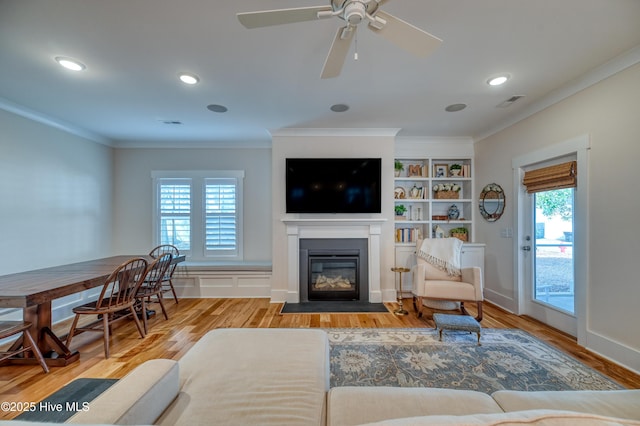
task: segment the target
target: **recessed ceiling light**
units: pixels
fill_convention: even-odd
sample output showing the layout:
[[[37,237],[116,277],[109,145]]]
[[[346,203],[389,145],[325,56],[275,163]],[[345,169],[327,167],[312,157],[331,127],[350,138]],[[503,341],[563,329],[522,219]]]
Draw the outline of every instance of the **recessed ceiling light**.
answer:
[[[218,113],[223,113],[228,111],[228,108],[222,105],[216,104],[211,104],[206,107],[210,110],[210,111]]]
[[[75,71],[81,71],[87,68],[86,67],[83,63],[82,63],[76,60],[66,57],[60,57],[60,56],[55,58],[56,61],[62,66],[67,69]]]
[[[457,103],[459,104],[452,104],[446,107],[445,110],[445,111],[450,112],[457,112],[462,110],[466,108],[467,106],[468,105],[461,103]]]
[[[501,75],[490,78],[488,81],[487,79],[487,83],[491,86],[498,86],[503,84],[509,79],[509,75]]]
[[[193,85],[198,83],[199,82],[199,78],[197,75],[188,73],[180,73],[178,76],[181,81],[186,84]]]
[[[348,110],[349,110],[349,106],[345,104],[335,104],[330,107],[331,111],[338,112],[344,112]]]

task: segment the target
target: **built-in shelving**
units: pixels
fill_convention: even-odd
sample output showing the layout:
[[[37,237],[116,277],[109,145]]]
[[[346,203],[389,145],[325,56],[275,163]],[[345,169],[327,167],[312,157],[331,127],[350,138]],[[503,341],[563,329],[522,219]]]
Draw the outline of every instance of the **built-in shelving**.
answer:
[[[402,205],[406,209],[403,214],[395,216],[396,246],[408,246],[415,245],[415,240],[419,238],[436,238],[435,229],[441,230],[445,237],[449,237],[452,229],[464,227],[467,231],[467,241],[473,241],[473,224],[474,218],[472,158],[397,158],[395,162],[400,162],[404,168],[394,178],[394,202],[396,209]],[[449,215],[452,206],[456,207],[459,213],[457,218]],[[441,192],[434,190],[448,187],[456,191]],[[460,168],[457,173],[450,168],[456,163]]]

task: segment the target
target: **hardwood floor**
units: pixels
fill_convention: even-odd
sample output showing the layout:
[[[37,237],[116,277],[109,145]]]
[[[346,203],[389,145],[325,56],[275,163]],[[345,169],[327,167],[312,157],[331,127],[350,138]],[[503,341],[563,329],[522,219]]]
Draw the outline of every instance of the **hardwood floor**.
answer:
[[[170,320],[166,322],[162,315],[156,315],[149,320],[149,333],[145,339],[140,338],[132,322],[126,322],[114,329],[111,341],[111,358],[104,359],[101,335],[90,333],[83,334],[74,339],[72,348],[80,351],[80,361],[65,367],[53,367],[49,374],[44,374],[39,366],[0,366],[0,402],[38,402],[76,378],[120,378],[144,361],[155,358],[179,359],[204,333],[215,328],[305,328],[310,327],[333,328],[372,328],[433,327],[428,308],[424,309],[427,319],[417,319],[408,298],[403,304],[410,314],[406,316],[397,316],[391,313],[345,314],[280,314],[281,304],[271,304],[268,299],[183,299],[176,305],[171,299],[166,302]],[[547,342],[595,369],[628,388],[640,388],[640,376],[578,346],[573,338],[527,317],[518,317],[486,302],[482,324],[483,328],[519,328]],[[63,323],[55,328],[59,335],[65,334],[70,325]],[[10,419],[20,413],[0,412],[0,419]],[[475,309],[472,303],[468,308],[470,315],[476,315]],[[391,312],[398,306],[390,302],[387,306]]]

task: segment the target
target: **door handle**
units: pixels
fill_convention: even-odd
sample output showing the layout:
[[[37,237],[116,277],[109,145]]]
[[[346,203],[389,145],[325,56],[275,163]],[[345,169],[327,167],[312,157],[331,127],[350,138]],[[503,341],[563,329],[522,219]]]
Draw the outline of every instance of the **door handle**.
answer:
[[[531,251],[531,247],[530,245],[526,245],[524,246],[523,246],[520,248],[524,251]]]

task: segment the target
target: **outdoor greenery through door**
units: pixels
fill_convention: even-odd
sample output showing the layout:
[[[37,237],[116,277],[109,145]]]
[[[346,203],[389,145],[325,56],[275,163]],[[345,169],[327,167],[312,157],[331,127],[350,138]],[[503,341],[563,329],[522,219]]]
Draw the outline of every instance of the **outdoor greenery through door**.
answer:
[[[535,226],[534,253],[534,296],[535,300],[573,314],[575,310],[573,240],[573,210],[574,188],[567,188],[540,192],[535,194],[534,222]]]

